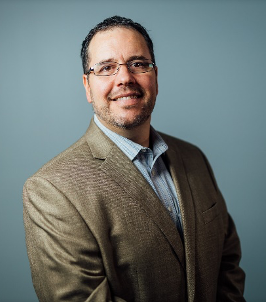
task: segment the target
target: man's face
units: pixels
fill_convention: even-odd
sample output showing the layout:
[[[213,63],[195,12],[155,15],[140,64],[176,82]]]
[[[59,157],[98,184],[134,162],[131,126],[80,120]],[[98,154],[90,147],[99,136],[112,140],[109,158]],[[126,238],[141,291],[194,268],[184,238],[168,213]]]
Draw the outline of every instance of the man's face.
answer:
[[[157,68],[147,73],[134,74],[129,71],[126,65],[121,65],[117,74],[109,76],[97,76],[92,73],[89,76],[89,80],[87,83],[87,76],[83,75],[83,81],[86,91],[86,95],[89,103],[92,103],[94,110],[100,120],[105,126],[114,131],[118,128],[132,129],[146,122],[149,123],[158,91],[157,76]],[[124,64],[131,60],[137,56],[152,59],[147,45],[142,35],[134,30],[123,28],[115,28],[113,29],[97,33],[93,38],[89,46],[90,67],[97,63],[105,61],[112,61]]]

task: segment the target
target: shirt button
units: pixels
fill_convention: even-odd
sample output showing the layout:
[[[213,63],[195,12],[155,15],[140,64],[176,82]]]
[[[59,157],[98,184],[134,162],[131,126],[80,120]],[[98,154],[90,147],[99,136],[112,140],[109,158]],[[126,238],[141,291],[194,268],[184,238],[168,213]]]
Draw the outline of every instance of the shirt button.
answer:
[[[169,205],[168,210],[170,212],[172,212],[172,209]]]

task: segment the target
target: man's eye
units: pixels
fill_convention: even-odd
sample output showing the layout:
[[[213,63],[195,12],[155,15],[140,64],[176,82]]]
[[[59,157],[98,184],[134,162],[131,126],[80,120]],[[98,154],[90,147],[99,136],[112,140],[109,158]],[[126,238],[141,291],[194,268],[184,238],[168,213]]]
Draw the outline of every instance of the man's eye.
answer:
[[[100,72],[107,72],[115,68],[114,67],[113,65],[105,65],[101,66],[101,67],[99,71]]]
[[[97,65],[97,69],[96,67],[95,71],[97,74],[109,75],[115,72],[117,68],[117,65],[116,64],[111,62],[110,63],[106,62],[108,63],[104,63]]]
[[[136,61],[138,62],[133,62],[132,65],[133,67],[138,68],[142,68],[146,66],[147,64],[147,63],[140,61]]]

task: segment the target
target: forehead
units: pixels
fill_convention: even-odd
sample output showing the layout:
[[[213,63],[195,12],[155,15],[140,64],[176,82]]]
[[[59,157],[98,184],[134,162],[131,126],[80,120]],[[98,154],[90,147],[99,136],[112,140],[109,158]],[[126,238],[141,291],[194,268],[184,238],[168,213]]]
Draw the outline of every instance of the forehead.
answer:
[[[150,53],[146,42],[144,38],[140,33],[133,29],[121,28],[114,28],[109,30],[105,31],[98,32],[93,38],[90,43],[89,47],[89,51],[90,63],[94,64],[104,60],[108,60],[112,59],[118,61],[123,60],[127,61],[130,57],[137,56],[143,56],[147,58],[147,59],[151,59]]]

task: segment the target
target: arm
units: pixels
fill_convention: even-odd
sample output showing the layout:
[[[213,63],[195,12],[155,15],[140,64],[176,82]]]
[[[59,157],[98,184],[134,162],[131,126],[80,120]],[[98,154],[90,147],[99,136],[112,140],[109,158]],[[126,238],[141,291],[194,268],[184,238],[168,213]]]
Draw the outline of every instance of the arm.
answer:
[[[229,213],[228,215],[226,204],[223,197],[219,189],[211,167],[207,159],[203,153],[203,156],[213,181],[215,187],[221,200],[223,205],[223,209],[222,214],[224,218],[224,240],[222,256],[219,274],[218,278],[217,291],[217,302],[244,302],[245,300],[243,296],[244,291],[245,275],[244,271],[240,268],[239,264],[241,259],[241,250],[240,241],[236,229],[235,225]]]
[[[34,287],[40,302],[84,301],[85,302],[94,301],[98,302],[111,301],[125,301],[117,297],[112,300],[98,245],[94,237],[78,212],[66,197],[56,188],[51,183],[44,179],[35,177],[29,180],[25,184],[23,193],[24,205],[24,221],[26,236],[26,244],[31,268]]]
[[[222,258],[219,275],[217,289],[217,302],[235,301],[244,302],[245,300],[243,294],[244,290],[245,274],[243,270],[239,267],[239,263],[241,258],[241,252],[240,243],[235,227],[234,223],[230,215],[228,214],[227,228],[226,231],[223,249],[223,253]]]

